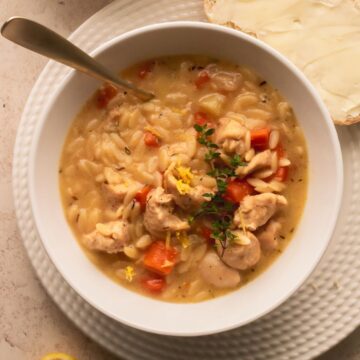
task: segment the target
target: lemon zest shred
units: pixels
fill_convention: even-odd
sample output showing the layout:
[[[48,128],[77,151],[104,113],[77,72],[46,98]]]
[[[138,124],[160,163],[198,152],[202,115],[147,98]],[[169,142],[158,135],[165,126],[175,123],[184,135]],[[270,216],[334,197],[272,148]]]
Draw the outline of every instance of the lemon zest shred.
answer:
[[[247,234],[247,232],[243,217],[243,215],[241,211],[239,211],[240,223],[243,231],[246,236]]]
[[[181,195],[184,195],[188,193],[191,189],[190,185],[183,182],[183,180],[177,180],[176,183],[176,187],[178,191]]]
[[[241,234],[241,236],[236,235],[235,239],[234,240],[235,243],[239,245],[245,246],[251,244],[251,241],[246,234],[245,232],[245,234]]]
[[[182,115],[186,114],[186,110],[182,110],[177,108],[171,107],[173,108],[170,108],[172,112]]]
[[[145,126],[144,129],[145,130],[150,132],[159,138],[162,138],[161,134],[155,129],[153,127],[149,126]]]
[[[188,248],[190,246],[190,242],[189,238],[186,233],[187,232],[183,232],[177,231],[176,233],[176,237],[177,239],[181,244],[184,249]]]
[[[176,183],[176,187],[180,194],[183,195],[188,194],[191,189],[190,183],[194,175],[192,173],[190,168],[188,167],[181,166],[179,162],[176,168],[178,181],[177,179]]]
[[[132,282],[133,279],[135,275],[135,271],[133,267],[131,266],[126,266],[125,271],[125,277],[128,282]]]
[[[50,353],[46,355],[40,360],[76,360],[76,358],[65,353]]]
[[[194,176],[191,171],[190,167],[186,167],[179,165],[176,168],[178,174],[180,179],[183,180],[184,183],[189,184],[191,184],[190,183]]]

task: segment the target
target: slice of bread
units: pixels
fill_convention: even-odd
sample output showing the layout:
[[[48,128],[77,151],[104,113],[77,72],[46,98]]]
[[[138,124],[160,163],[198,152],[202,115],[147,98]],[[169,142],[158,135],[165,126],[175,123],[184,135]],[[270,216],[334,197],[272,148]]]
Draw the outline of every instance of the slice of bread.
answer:
[[[315,86],[322,97],[330,112],[335,123],[341,125],[350,125],[360,121],[360,0],[204,0],[204,8],[209,21],[219,24],[226,25],[250,34],[269,44],[292,60],[307,76]]]

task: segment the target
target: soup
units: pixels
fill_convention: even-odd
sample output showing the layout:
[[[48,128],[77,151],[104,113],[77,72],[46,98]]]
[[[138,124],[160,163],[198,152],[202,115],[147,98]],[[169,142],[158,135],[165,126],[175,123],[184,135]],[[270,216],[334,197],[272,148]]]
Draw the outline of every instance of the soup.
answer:
[[[305,139],[291,107],[276,89],[249,68],[201,56],[174,56],[164,57],[138,64],[124,71],[123,77],[156,95],[155,99],[144,103],[125,91],[119,91],[110,85],[103,85],[85,105],[72,124],[64,146],[59,170],[61,196],[67,219],[82,248],[92,262],[108,276],[129,289],[160,300],[175,302],[197,302],[213,298],[235,290],[252,280],[268,267],[285,248],[299,223],[306,198],[307,184],[307,155]]]

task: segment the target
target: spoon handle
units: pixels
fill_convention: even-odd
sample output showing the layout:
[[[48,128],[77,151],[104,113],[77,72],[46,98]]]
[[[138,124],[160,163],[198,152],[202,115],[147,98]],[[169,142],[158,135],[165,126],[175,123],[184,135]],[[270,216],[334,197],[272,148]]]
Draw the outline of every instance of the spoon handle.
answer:
[[[116,74],[109,70],[79,48],[58,34],[46,27],[31,20],[20,17],[14,17],[6,21],[1,28],[1,33],[4,37],[21,46],[76,69],[100,80],[109,82],[118,87],[127,88],[134,91],[135,95],[144,100],[148,100],[154,97],[154,95],[138,88],[132,84],[119,78]]]

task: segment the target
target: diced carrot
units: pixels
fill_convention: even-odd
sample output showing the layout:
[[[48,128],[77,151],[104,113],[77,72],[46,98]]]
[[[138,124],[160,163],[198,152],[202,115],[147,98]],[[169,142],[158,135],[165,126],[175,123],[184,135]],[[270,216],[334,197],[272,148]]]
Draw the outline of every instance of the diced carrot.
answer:
[[[98,108],[102,109],[106,107],[111,99],[115,97],[118,92],[117,88],[109,84],[105,84],[102,88],[99,89],[97,95],[96,99]]]
[[[134,198],[135,198],[135,200],[139,202],[142,210],[144,210],[146,207],[146,202],[147,196],[152,189],[152,187],[148,185],[147,185],[137,192]]]
[[[264,181],[271,182],[269,181],[276,180],[281,182],[285,182],[287,180],[289,171],[289,167],[279,167],[276,172],[272,175],[264,179]]]
[[[284,182],[286,181],[288,177],[289,168],[288,166],[286,167],[279,167],[274,176],[274,180],[281,181],[279,182]]]
[[[151,147],[158,147],[160,146],[160,142],[158,137],[154,134],[148,131],[146,131],[144,135],[144,141],[146,146]]]
[[[215,242],[215,240],[211,237],[212,231],[208,227],[204,226],[202,226],[200,230],[201,232],[201,234],[208,243],[209,245],[213,245]]]
[[[289,171],[289,167],[279,167],[275,173],[269,177],[264,179],[266,181],[276,180],[281,182],[285,182],[287,180]],[[280,159],[286,157],[286,152],[282,144],[280,142],[275,149],[278,159]]]
[[[277,153],[278,159],[280,159],[284,157],[285,157],[286,153],[282,144],[280,142],[275,149],[275,150]]]
[[[261,128],[263,129],[253,130],[251,132],[251,145],[255,150],[262,151],[268,148],[269,136],[270,132],[268,128]]]
[[[164,289],[165,285],[165,280],[161,277],[155,277],[153,278],[146,278],[141,282],[144,288],[149,291],[152,292],[160,292]]]
[[[204,70],[200,72],[199,73],[195,81],[195,84],[198,89],[201,89],[204,85],[210,81],[210,77],[208,72],[205,70]]]
[[[232,180],[228,183],[225,195],[224,196],[225,199],[234,203],[240,203],[243,199],[245,196],[250,195],[254,193],[254,189],[246,180],[242,180],[236,179],[237,180]]]
[[[144,79],[153,69],[155,65],[155,62],[153,61],[147,61],[140,65],[138,72],[138,77],[142,79]]]
[[[206,113],[202,112],[196,112],[195,111],[194,116],[195,123],[202,126],[208,123],[208,117]]]
[[[143,262],[145,267],[149,270],[161,275],[167,275],[171,273],[174,267],[176,259],[177,253],[176,249],[172,247],[166,248],[165,242],[161,241],[155,241],[150,247],[145,254]]]

